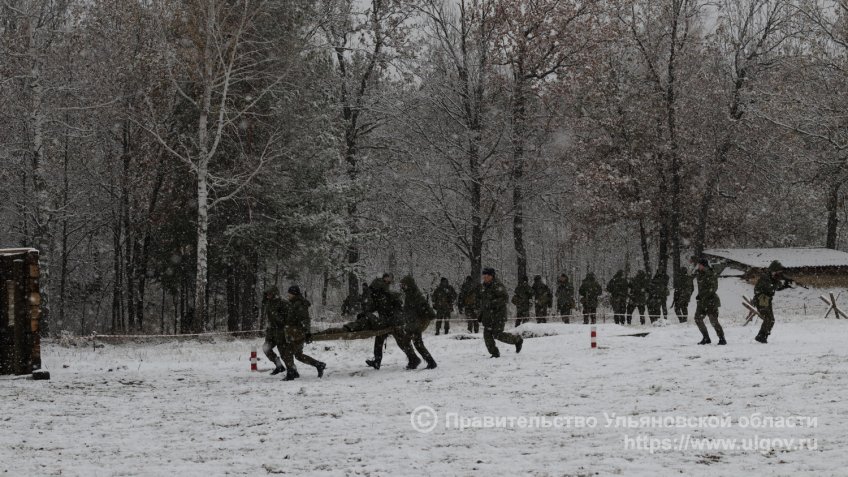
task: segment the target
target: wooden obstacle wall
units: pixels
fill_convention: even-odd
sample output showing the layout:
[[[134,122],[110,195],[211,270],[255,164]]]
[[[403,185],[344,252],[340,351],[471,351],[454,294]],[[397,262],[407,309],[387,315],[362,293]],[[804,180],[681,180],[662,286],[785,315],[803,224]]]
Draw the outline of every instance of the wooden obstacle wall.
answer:
[[[40,332],[41,300],[39,285],[40,272],[38,251],[33,249],[0,249],[0,374],[28,374],[41,368]]]

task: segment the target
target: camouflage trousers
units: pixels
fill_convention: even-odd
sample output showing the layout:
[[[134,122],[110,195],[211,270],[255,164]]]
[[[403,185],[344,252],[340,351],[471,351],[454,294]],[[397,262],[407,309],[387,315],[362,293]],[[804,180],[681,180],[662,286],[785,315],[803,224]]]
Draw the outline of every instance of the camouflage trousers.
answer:
[[[593,306],[588,306],[584,305],[583,312],[583,320],[584,324],[595,324],[596,322],[597,309],[597,305]]]
[[[323,363],[307,355],[303,351],[304,345],[304,341],[295,341],[283,344],[280,348],[282,356],[282,359],[289,371],[296,371],[296,367],[294,361],[296,359],[302,363],[310,365],[317,368]]]
[[[723,330],[718,320],[719,313],[717,308],[712,308],[706,309],[699,305],[694,316],[694,320],[699,330],[704,338],[709,338],[709,334],[704,321],[705,316],[709,317],[710,323],[714,329],[719,339],[723,339],[724,335]]]
[[[758,336],[761,336],[767,338],[770,334],[775,323],[775,320],[772,306],[770,304],[767,306],[758,306],[757,308],[760,315],[762,319],[762,324]]]
[[[680,296],[674,299],[674,309],[675,313],[678,318],[680,323],[688,322],[688,307],[691,296],[684,297]]]
[[[273,337],[267,336],[262,346],[262,350],[265,355],[269,361],[273,363],[277,366],[282,366],[283,362],[282,362],[280,357],[274,352],[274,348],[284,343],[278,343]]]
[[[463,312],[467,318],[467,329],[469,333],[479,333],[479,328],[480,324],[478,320],[478,315],[477,310],[472,310],[467,309]]]
[[[494,328],[484,327],[484,333],[483,335],[485,344],[488,352],[495,357],[500,357],[500,352],[494,340],[497,340],[507,344],[515,345],[521,341],[521,337],[516,335],[504,332],[504,328],[502,325]]]
[[[631,320],[633,312],[638,308],[639,313],[640,323],[645,325],[645,320],[644,316],[645,312],[645,304],[643,303],[638,304],[631,302],[627,305],[626,316],[627,324],[631,324]]]
[[[390,335],[393,336],[399,348],[403,351],[407,358],[409,364],[419,361],[413,347],[411,334],[400,330],[391,333],[375,337],[374,346],[374,358],[377,363],[381,363],[383,354],[383,348],[387,339]],[[423,348],[423,340],[421,343]]]
[[[627,311],[627,302],[626,297],[622,299],[621,297],[614,297],[611,301],[614,317],[614,324],[625,324],[625,315]]]
[[[570,323],[570,317],[572,310],[571,308],[567,307],[558,307],[557,311],[558,315],[561,317],[562,322],[567,324]]]
[[[515,327],[517,327],[524,323],[529,322],[530,310],[529,308],[516,309],[516,314]]]
[[[548,307],[544,306],[536,305],[535,310],[536,323],[546,323],[547,319],[548,311]]]
[[[437,311],[435,330],[435,334],[440,334],[440,330],[443,324],[444,326],[444,330],[445,334],[449,334],[451,313],[450,311]]]

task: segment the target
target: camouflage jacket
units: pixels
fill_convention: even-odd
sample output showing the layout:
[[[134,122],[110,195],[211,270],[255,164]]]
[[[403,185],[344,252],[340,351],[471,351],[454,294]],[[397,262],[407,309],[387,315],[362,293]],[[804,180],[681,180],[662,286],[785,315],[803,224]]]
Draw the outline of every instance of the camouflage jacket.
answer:
[[[720,299],[717,293],[718,285],[718,276],[712,268],[706,268],[702,271],[700,270],[696,273],[698,285],[698,293],[696,297],[698,305],[706,309],[718,309],[721,304]]]
[[[525,282],[521,282],[516,286],[511,302],[516,308],[518,315],[524,316],[528,315],[533,297],[533,289]]]
[[[440,284],[434,291],[432,296],[433,300],[433,308],[440,311],[448,313],[452,311],[457,298],[457,294],[453,286]]]
[[[628,284],[627,280],[624,276],[623,272],[617,272],[608,283],[606,290],[611,296],[613,300],[626,300],[628,292]]]
[[[574,300],[574,289],[570,282],[566,281],[566,282],[558,284],[556,292],[557,305],[558,309],[573,308],[575,303]]]
[[[479,298],[480,310],[480,319],[484,327],[489,328],[504,328],[507,318],[507,311],[508,293],[506,289],[500,281],[496,279],[489,284],[481,286]]]
[[[479,307],[478,301],[480,290],[480,285],[471,280],[466,280],[461,287],[458,299],[458,308],[460,312],[466,311],[476,311]]]
[[[597,281],[594,276],[590,274],[585,278],[581,284],[579,291],[583,307],[593,308],[597,307],[599,298],[602,292],[601,286]]]
[[[640,270],[628,283],[629,292],[628,293],[628,298],[631,303],[640,304],[645,304],[648,284],[648,280],[645,272]]]
[[[404,297],[403,312],[405,329],[411,332],[423,332],[435,316],[435,312],[423,295],[414,280],[411,276],[406,276],[401,281]]]
[[[289,302],[288,311],[285,315],[284,322],[285,324],[284,331],[287,343],[304,341],[311,330],[311,320],[309,310],[311,303],[303,297],[295,296]]]
[[[535,303],[536,306],[544,307],[548,307],[552,305],[552,294],[549,286],[544,283],[540,281],[536,281],[533,286],[533,290]]]

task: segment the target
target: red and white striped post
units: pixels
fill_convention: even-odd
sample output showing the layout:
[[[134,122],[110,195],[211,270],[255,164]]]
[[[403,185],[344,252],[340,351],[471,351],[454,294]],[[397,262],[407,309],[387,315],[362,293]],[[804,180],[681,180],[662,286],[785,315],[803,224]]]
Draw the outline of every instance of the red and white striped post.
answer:
[[[251,350],[250,359],[251,367],[250,365],[250,370],[254,372],[259,370],[258,369],[257,363],[258,365],[257,351],[255,345]]]
[[[597,348],[597,344],[596,339],[597,335],[596,326],[592,324],[591,329],[591,346],[592,350]]]

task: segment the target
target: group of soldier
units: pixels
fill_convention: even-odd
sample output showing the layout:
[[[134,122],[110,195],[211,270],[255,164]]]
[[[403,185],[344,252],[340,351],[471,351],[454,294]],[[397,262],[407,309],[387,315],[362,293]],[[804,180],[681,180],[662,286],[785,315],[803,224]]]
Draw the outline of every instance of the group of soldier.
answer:
[[[289,381],[300,377],[294,362],[295,359],[316,368],[319,378],[323,376],[326,364],[307,355],[303,352],[304,344],[311,341],[311,319],[309,311],[311,304],[303,295],[299,287],[294,285],[289,288],[286,300],[280,297],[276,286],[269,288],[264,292],[263,301],[263,308],[264,320],[267,325],[263,352],[269,360],[275,364],[275,369],[271,372],[272,376],[286,371],[284,379]],[[275,346],[279,351],[279,356],[274,350]]]
[[[606,288],[613,311],[615,324],[631,324],[633,312],[638,310],[641,324],[645,324],[646,312],[652,323],[668,315],[666,304],[669,293],[668,286],[669,277],[663,272],[659,272],[650,280],[644,271],[637,272],[634,277],[628,280],[620,269],[608,283]],[[540,275],[535,276],[531,286],[527,277],[521,277],[513,292],[510,302],[515,306],[516,313],[515,326],[519,326],[534,317],[537,323],[546,323],[549,318],[560,319],[565,323],[570,323],[575,307],[575,289],[564,272],[558,278],[555,292],[546,284]],[[478,300],[483,287],[468,276],[463,283],[458,294],[447,278],[441,278],[440,283],[432,293],[432,301],[436,314],[435,334],[449,333],[451,312],[455,309],[466,318],[468,331],[474,333],[479,332],[478,311]],[[594,274],[589,272],[578,289],[584,324],[596,323],[598,305],[604,290]],[[682,266],[674,290],[674,309],[681,323],[687,321],[688,305],[694,290],[693,276]],[[555,313],[549,316],[549,310],[555,306]]]
[[[392,292],[393,275],[386,273],[365,285],[357,303],[360,308],[356,321],[344,326],[341,331],[364,329],[388,331],[374,336],[374,357],[365,361],[368,366],[380,370],[385,341],[391,335],[408,359],[407,369],[416,369],[424,360],[427,369],[437,368],[436,362],[424,344],[423,335],[432,320],[436,319],[435,334],[449,333],[452,312],[455,306],[466,322],[468,333],[478,333],[481,324],[486,349],[493,359],[501,356],[496,340],[514,346],[517,354],[523,347],[522,336],[505,332],[509,301],[516,307],[516,327],[529,320],[532,305],[537,323],[546,323],[548,318],[558,318],[569,324],[575,304],[573,287],[565,273],[559,275],[555,294],[539,275],[535,277],[532,286],[525,276],[520,279],[510,301],[509,293],[492,268],[482,270],[482,284],[467,276],[458,293],[444,276],[432,294],[432,306],[410,275],[400,281],[401,293]],[[312,341],[309,304],[297,286],[291,286],[286,300],[280,298],[275,287],[266,291],[263,304],[267,329],[263,352],[276,366],[271,374],[286,372],[285,381],[299,378],[294,360],[314,366],[320,378],[327,365],[303,353],[304,344]],[[705,258],[691,257],[696,271],[691,275],[685,266],[680,269],[674,285],[673,307],[680,322],[686,322],[689,302],[694,292],[693,277],[698,283],[694,320],[702,336],[699,345],[711,344],[711,339],[705,321],[707,317],[718,338],[718,346],[727,344],[719,319],[718,273]],[[645,324],[645,309],[652,323],[667,316],[668,276],[660,270],[651,279],[641,270],[628,280],[620,269],[606,285],[616,324],[631,324],[632,313],[638,309],[641,324]],[[755,341],[766,343],[774,324],[772,303],[775,292],[791,287],[792,280],[785,276],[781,264],[775,261],[762,272],[755,286],[754,303],[763,322]],[[584,324],[595,323],[598,303],[603,291],[595,275],[589,271],[578,289]],[[548,311],[556,298],[556,315],[549,316]]]

